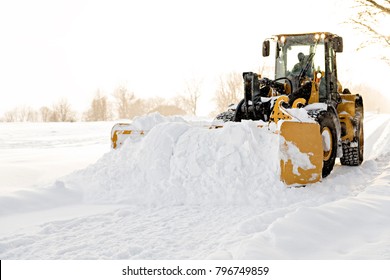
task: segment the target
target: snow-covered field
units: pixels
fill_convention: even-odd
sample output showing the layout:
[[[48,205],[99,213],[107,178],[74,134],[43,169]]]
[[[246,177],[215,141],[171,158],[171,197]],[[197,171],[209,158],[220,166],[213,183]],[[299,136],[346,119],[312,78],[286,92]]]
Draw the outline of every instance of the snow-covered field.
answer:
[[[143,119],[145,123],[158,120],[162,122],[151,130],[147,136],[138,141],[128,141],[120,150],[110,150],[110,132],[113,123],[98,123],[0,124],[0,259],[390,259],[390,115],[367,114],[365,118],[365,162],[359,167],[346,167],[337,163],[331,175],[321,182],[302,188],[285,188],[276,174],[279,159],[271,158],[273,135],[265,135],[250,122],[227,125],[224,129],[209,130],[202,127],[203,121],[189,122],[179,118],[163,119],[155,114]]]

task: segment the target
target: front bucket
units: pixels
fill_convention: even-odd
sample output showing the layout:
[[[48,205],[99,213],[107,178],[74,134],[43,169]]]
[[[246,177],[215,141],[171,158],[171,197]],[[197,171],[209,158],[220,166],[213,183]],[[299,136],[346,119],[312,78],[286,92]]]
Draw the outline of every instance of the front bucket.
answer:
[[[322,178],[323,157],[322,138],[320,132],[320,127],[318,123],[310,123],[290,121],[285,121],[281,124],[280,131],[281,136],[280,145],[280,154],[281,180],[287,185],[304,185],[317,182]]]

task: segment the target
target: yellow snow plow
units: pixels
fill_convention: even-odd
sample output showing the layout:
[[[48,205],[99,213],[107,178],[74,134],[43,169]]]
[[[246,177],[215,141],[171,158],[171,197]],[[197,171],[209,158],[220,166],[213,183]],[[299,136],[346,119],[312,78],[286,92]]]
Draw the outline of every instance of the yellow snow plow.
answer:
[[[272,131],[279,136],[279,143],[274,143],[279,147],[280,168],[280,179],[287,185],[303,185],[316,182],[321,179],[322,165],[322,141],[319,124],[313,121],[307,120],[302,121],[289,114],[287,110],[283,108],[283,104],[287,101],[285,95],[275,99],[275,105],[272,113],[273,121],[276,125]],[[111,136],[112,148],[117,149],[123,144],[125,140],[132,137],[138,139],[146,135],[149,131],[134,129],[129,123],[119,123],[113,126]],[[223,129],[224,124],[222,123],[205,127],[205,129]],[[258,129],[265,129],[266,133],[270,133],[270,129],[264,122],[265,126],[259,126]]]
[[[363,121],[364,114],[362,97],[357,94],[351,94],[347,88],[343,90],[337,78],[336,54],[343,51],[343,39],[337,35],[326,32],[321,33],[291,34],[276,35],[264,41],[262,52],[264,57],[271,57],[275,75],[273,80],[252,72],[243,72],[244,97],[237,105],[218,115],[216,119],[222,123],[214,127],[223,129],[223,122],[231,121],[238,122],[244,120],[261,121],[269,127],[271,123],[275,128],[274,132],[279,136],[278,156],[280,160],[280,174],[276,174],[287,186],[304,185],[314,183],[319,181],[330,174],[338,157],[342,165],[357,166],[362,163],[364,146]],[[113,127],[111,138],[113,149],[118,148],[127,137],[145,135],[148,131],[133,129],[127,124],[118,124]]]

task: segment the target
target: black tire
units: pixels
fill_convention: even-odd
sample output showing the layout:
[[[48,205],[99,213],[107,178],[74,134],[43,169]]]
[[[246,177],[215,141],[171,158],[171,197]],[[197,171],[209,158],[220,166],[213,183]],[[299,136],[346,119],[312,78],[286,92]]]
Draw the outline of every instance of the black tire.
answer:
[[[242,109],[244,102],[245,104],[245,99],[242,99],[238,104],[236,110],[235,109],[235,114],[233,118],[233,121],[236,122],[241,122],[242,119],[247,119],[244,116],[243,109]]]
[[[222,120],[224,122],[233,121],[234,119],[235,114],[235,110],[229,110],[224,112],[223,112],[219,114],[214,118],[217,120]]]
[[[337,155],[337,132],[335,120],[335,116],[331,112],[323,111],[318,116],[317,120],[320,126],[320,131],[322,136],[323,142],[323,160],[322,177],[324,178],[330,174],[333,169]]]
[[[340,159],[341,165],[354,166],[359,166],[363,162],[364,156],[364,139],[363,122],[361,114],[357,114],[354,120],[354,129],[355,133],[353,142],[343,143],[342,146],[343,151],[343,155]]]

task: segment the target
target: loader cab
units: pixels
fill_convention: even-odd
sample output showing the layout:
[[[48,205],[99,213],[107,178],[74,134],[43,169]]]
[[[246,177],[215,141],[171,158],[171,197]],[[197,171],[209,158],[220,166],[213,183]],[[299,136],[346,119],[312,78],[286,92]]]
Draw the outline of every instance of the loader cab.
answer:
[[[303,81],[311,80],[320,78],[319,89],[319,99],[321,103],[331,99],[336,99],[338,90],[336,56],[336,52],[342,52],[343,46],[342,38],[336,35],[329,33],[309,33],[307,34],[284,34],[276,35],[271,38],[264,41],[262,51],[263,56],[267,62],[263,68],[269,70],[263,76],[267,76],[276,79],[287,78],[291,80],[293,85],[293,92],[301,86]],[[274,65],[271,71],[270,62],[272,60]]]

